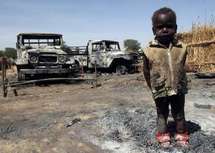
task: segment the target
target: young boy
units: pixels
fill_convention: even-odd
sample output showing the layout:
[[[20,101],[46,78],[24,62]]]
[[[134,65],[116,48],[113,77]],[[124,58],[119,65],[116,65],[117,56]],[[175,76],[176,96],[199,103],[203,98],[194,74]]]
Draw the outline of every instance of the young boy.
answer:
[[[187,84],[185,68],[184,69],[187,52],[186,47],[182,44],[176,39],[175,35],[177,31],[176,16],[175,12],[172,9],[164,7],[154,12],[152,19],[152,28],[155,38],[144,51],[144,74],[147,84],[151,90],[156,105],[157,111],[157,129],[156,138],[159,143],[164,147],[168,147],[170,144],[170,135],[167,128],[167,120],[169,113],[169,103],[171,107],[171,112],[176,124],[176,130],[175,139],[178,145],[187,146],[189,137],[185,125],[184,105],[185,101],[185,95],[187,92]]]

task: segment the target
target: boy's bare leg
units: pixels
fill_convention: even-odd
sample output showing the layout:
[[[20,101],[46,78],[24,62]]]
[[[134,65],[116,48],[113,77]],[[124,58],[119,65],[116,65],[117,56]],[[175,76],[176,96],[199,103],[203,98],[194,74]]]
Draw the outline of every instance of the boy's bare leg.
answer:
[[[164,98],[159,98],[155,100],[157,111],[157,129],[156,138],[158,142],[159,142],[162,147],[169,147],[170,143],[170,135],[167,129],[167,120],[169,112],[169,106],[168,108],[169,104],[168,100],[165,96]]]
[[[186,95],[176,95],[171,97],[171,109],[172,115],[175,121],[176,125],[176,132],[175,139],[179,145],[184,146],[188,146],[188,144],[189,136],[187,131],[185,117],[184,112],[185,96]]]
[[[155,101],[157,112],[157,131],[161,133],[166,133],[167,131],[167,120],[169,113],[169,103],[167,98],[165,97],[161,97],[163,98],[159,98],[155,99]]]
[[[179,133],[184,133],[186,131],[185,118],[184,108],[185,100],[185,95],[183,94],[181,95],[179,95],[171,96],[171,112],[174,119],[176,123],[176,132]]]

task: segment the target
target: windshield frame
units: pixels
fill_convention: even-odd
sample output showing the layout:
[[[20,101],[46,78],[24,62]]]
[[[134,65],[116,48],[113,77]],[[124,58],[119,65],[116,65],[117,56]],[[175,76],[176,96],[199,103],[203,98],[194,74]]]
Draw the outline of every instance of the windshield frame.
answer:
[[[60,35],[19,35],[18,37],[17,35],[17,40],[18,46],[32,47],[33,48],[44,46],[61,46],[63,43],[62,36]]]
[[[105,41],[106,51],[120,51],[120,47],[119,42],[113,41]]]

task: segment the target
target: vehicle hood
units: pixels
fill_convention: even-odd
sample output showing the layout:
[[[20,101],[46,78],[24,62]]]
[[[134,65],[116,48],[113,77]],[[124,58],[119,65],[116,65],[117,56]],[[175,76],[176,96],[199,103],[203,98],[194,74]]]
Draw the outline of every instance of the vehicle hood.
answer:
[[[123,50],[115,50],[108,52],[109,57],[110,56],[119,57],[125,57],[130,58],[130,54]]]

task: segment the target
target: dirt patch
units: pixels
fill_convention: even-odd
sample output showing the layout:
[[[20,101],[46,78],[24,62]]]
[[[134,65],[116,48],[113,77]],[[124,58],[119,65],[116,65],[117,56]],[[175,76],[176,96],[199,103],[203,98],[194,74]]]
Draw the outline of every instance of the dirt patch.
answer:
[[[84,153],[122,153],[161,152],[187,152],[192,153],[197,152],[213,152],[215,144],[214,135],[215,110],[213,109],[214,103],[214,86],[207,83],[215,81],[197,80],[191,77],[190,88],[186,103],[186,116],[191,135],[190,142],[192,146],[188,149],[184,149],[176,146],[173,140],[173,147],[167,150],[162,150],[158,145],[154,138],[154,134],[156,129],[156,117],[154,105],[151,95],[144,81],[142,74],[135,74],[131,75],[119,76],[114,75],[100,76],[98,81],[102,86],[95,88],[91,88],[91,84],[85,83],[72,84],[62,83],[46,84],[46,86],[36,86],[17,89],[19,96],[15,97],[10,91],[7,98],[0,97],[0,114],[1,118],[0,123],[0,142],[1,152],[8,153],[14,152],[23,153]],[[174,129],[174,123],[170,122],[169,129]],[[196,107],[195,103],[202,106],[203,108]],[[203,106],[204,105],[211,105],[210,109]],[[175,130],[172,130],[173,135]]]

